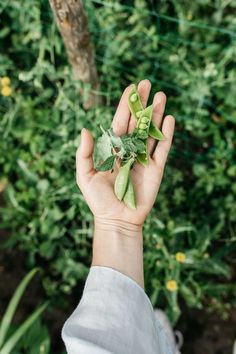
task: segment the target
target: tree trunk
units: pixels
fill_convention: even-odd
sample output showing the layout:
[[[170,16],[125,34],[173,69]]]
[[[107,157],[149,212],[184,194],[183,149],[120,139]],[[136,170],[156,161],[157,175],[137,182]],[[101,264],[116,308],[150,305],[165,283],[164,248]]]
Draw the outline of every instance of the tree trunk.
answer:
[[[94,58],[93,49],[90,40],[87,17],[81,0],[49,0],[52,9],[66,48],[68,56],[74,72],[74,77],[86,84],[89,84],[91,89],[89,92],[88,97],[84,99],[84,104],[85,108],[90,108],[99,102],[99,95],[94,91],[98,91],[99,87],[99,82]],[[85,91],[81,90],[81,94],[84,96]]]

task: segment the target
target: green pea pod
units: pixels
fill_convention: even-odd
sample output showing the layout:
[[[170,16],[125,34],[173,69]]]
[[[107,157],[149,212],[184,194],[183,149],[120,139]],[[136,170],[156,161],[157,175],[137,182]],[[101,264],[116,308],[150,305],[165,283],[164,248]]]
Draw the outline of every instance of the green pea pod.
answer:
[[[129,174],[131,166],[134,160],[133,159],[129,159],[123,166],[121,166],[116,178],[114,188],[115,194],[120,201],[122,200],[125,194],[127,187],[129,178]]]
[[[148,164],[148,154],[146,153],[140,153],[137,155],[137,159],[142,165],[147,166]]]
[[[164,140],[165,138],[165,137],[162,132],[158,129],[154,122],[151,122],[149,130],[149,135],[153,138],[157,140]]]
[[[148,158],[147,141],[149,129],[151,122],[153,110],[153,105],[151,105],[147,107],[141,112],[140,117],[138,121],[137,126],[138,137],[146,143],[146,151],[138,154],[137,156],[137,160],[146,167],[148,164]],[[142,122],[146,121],[145,122],[145,123]]]
[[[143,106],[137,91],[135,83],[134,85],[133,83],[131,91],[128,97],[128,105],[130,110],[132,114],[136,120],[137,121],[138,121],[141,111],[143,111]],[[138,112],[138,116],[137,114]]]
[[[147,107],[141,112],[140,117],[137,123],[137,127],[139,133],[140,130],[140,133],[146,133],[146,136],[148,136],[150,124],[152,119],[153,107],[153,105],[151,105]],[[140,139],[142,139],[141,135],[140,134]],[[145,118],[145,123],[143,123],[143,122]],[[147,138],[143,139],[146,140]]]
[[[144,109],[139,95],[135,84],[133,84],[132,87],[131,91],[128,98],[128,105],[130,110],[132,114],[138,123],[138,121]],[[163,134],[157,127],[154,122],[151,122],[150,125],[148,133],[151,137],[157,140],[164,140],[165,138]]]
[[[131,175],[129,172],[129,176],[127,189],[124,196],[123,200],[125,204],[125,205],[132,209],[136,209],[136,201],[134,187],[132,181]]]

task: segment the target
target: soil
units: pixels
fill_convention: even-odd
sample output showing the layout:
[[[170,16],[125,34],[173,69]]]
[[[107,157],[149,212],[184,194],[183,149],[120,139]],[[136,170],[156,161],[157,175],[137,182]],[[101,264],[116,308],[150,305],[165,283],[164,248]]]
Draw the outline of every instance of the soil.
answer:
[[[231,354],[234,340],[236,339],[236,308],[232,311],[229,320],[223,321],[214,314],[209,315],[203,311],[191,310],[183,307],[183,315],[177,327],[183,334],[184,338],[184,344],[181,350],[181,354]],[[16,287],[27,272],[25,265],[25,256],[23,252],[16,249],[11,250],[5,249],[0,252],[0,315],[1,317]],[[55,354],[60,354],[65,350],[61,339],[60,332],[64,322],[75,307],[80,298],[77,294],[76,298],[70,298],[70,308],[65,309],[59,308],[54,309],[52,312],[47,314],[43,319],[49,329],[52,342],[52,348],[51,352]],[[43,301],[44,293],[41,284],[40,276],[36,276],[28,287],[23,297],[18,310],[14,319],[15,324],[21,322],[39,303]],[[5,239],[6,235],[1,234],[1,242]],[[80,285],[80,292],[81,294],[82,285]]]
[[[209,314],[201,310],[191,310],[184,308],[181,319],[178,324],[177,329],[183,333],[184,339],[184,344],[181,350],[181,354],[233,354],[233,344],[236,339],[236,309],[233,309],[228,320],[222,320],[215,314]]]

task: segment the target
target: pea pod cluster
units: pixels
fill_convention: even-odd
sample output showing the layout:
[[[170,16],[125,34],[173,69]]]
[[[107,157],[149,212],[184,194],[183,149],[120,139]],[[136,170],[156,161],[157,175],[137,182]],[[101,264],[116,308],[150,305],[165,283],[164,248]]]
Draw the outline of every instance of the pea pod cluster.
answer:
[[[135,84],[134,83],[128,97],[128,104],[130,111],[132,115],[136,121],[136,128],[134,133],[138,134],[141,139],[145,140],[146,144],[146,150],[138,154],[137,159],[139,162],[146,166],[148,163],[147,140],[149,136],[157,140],[164,140],[165,138],[161,131],[158,128],[152,120],[153,104],[144,109],[139,95]]]
[[[139,162],[145,166],[148,164],[148,156],[147,141],[149,136],[158,140],[163,140],[164,136],[154,123],[152,120],[153,110],[153,104],[145,108],[143,106],[135,85],[132,85],[132,88],[128,98],[128,104],[130,111],[136,122],[136,126],[134,130],[131,134],[126,134],[120,137],[115,135],[112,128],[106,131],[101,127],[103,134],[99,139],[97,146],[100,153],[100,156],[103,162],[97,166],[97,170],[102,171],[106,171],[111,170],[113,173],[113,167],[117,158],[121,161],[119,171],[116,177],[114,188],[114,192],[119,201],[124,202],[126,206],[132,209],[136,209],[136,200],[135,191],[132,179],[131,171],[133,166],[136,161]]]

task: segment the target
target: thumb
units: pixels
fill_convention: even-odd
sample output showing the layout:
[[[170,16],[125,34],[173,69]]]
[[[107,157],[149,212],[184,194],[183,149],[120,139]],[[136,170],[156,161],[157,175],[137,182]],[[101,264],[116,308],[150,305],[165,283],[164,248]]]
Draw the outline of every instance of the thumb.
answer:
[[[76,156],[76,170],[77,178],[80,179],[83,177],[88,176],[95,172],[94,167],[93,161],[94,141],[92,135],[90,131],[84,128],[83,127],[81,134],[81,140],[79,148],[77,149]]]

